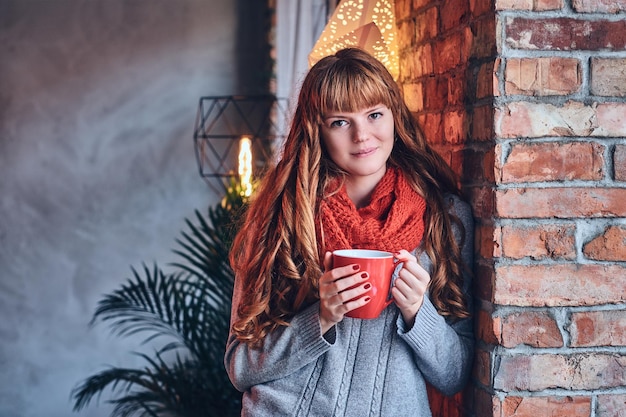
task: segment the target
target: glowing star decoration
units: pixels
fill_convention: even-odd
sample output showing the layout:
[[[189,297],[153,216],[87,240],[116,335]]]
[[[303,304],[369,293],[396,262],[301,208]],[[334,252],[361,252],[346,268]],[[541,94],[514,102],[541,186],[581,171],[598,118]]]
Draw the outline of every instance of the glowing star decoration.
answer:
[[[394,9],[394,0],[343,0],[339,4],[309,55],[309,65],[311,66],[323,57],[331,55],[340,49],[348,47],[358,47],[370,53],[385,65],[393,77],[397,79],[399,74],[398,51]]]
[[[247,137],[242,137],[239,143],[238,166],[238,171],[241,187],[241,192],[244,197],[250,197],[252,193],[252,160],[251,139]]]

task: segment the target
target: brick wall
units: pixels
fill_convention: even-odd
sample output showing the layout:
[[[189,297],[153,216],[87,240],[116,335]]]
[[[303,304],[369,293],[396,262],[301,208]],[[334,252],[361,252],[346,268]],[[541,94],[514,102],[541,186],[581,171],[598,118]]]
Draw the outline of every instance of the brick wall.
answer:
[[[396,16],[399,33],[401,68],[400,82],[411,109],[418,116],[430,141],[461,175],[463,188],[474,209],[476,220],[475,290],[478,346],[473,384],[465,395],[472,393],[475,416],[555,416],[614,417],[626,415],[626,0],[396,0]]]

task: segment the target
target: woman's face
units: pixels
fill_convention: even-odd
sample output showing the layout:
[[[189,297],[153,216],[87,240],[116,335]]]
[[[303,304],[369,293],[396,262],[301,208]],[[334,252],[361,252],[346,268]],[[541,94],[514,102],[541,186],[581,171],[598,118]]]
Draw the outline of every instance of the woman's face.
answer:
[[[392,111],[383,104],[355,112],[331,112],[325,115],[321,128],[322,139],[330,157],[337,166],[346,171],[350,180],[371,179],[375,184],[383,176],[386,170],[386,164],[392,150],[394,141],[394,123]]]

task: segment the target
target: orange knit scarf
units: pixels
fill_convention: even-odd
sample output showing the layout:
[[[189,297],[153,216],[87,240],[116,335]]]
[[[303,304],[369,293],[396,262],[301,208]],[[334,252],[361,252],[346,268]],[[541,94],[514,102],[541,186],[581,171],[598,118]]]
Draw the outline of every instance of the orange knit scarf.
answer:
[[[374,190],[369,205],[358,210],[348,196],[344,186],[335,194],[320,201],[319,218],[317,224],[321,224],[321,252],[350,248],[373,249],[395,252],[403,248],[411,251],[420,244],[424,230],[423,216],[426,208],[426,201],[413,190],[402,173],[395,169],[389,168]],[[330,184],[329,189],[334,190],[339,185],[335,182]]]

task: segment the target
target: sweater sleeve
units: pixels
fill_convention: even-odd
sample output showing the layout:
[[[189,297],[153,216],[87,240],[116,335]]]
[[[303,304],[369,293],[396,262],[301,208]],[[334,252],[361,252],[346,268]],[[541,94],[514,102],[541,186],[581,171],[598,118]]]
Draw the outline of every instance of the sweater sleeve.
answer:
[[[436,388],[446,395],[451,395],[461,390],[466,384],[471,372],[474,346],[473,323],[471,318],[464,319],[453,322],[447,320],[439,314],[429,298],[425,296],[423,304],[416,316],[414,325],[408,330],[401,316],[397,317],[398,335],[410,346],[414,353],[414,358],[425,379]],[[470,207],[457,197],[453,197],[453,204],[450,212],[458,218],[464,231],[455,226],[454,230],[456,241],[461,247],[461,255],[466,266],[471,269],[473,262],[473,220]],[[463,289],[471,312],[472,301],[471,292],[471,274],[466,272],[464,276]]]
[[[243,392],[253,386],[284,377],[315,361],[321,355],[329,349],[331,345],[328,340],[330,332],[334,332],[334,327],[324,337],[321,333],[319,314],[319,303],[315,303],[296,314],[292,319],[289,326],[282,326],[268,334],[263,340],[263,344],[259,348],[254,348],[245,343],[240,342],[231,331],[227,342],[224,360],[225,368],[234,387]],[[241,287],[236,281],[234,290],[231,317],[231,323],[236,316],[236,311],[240,298]]]

